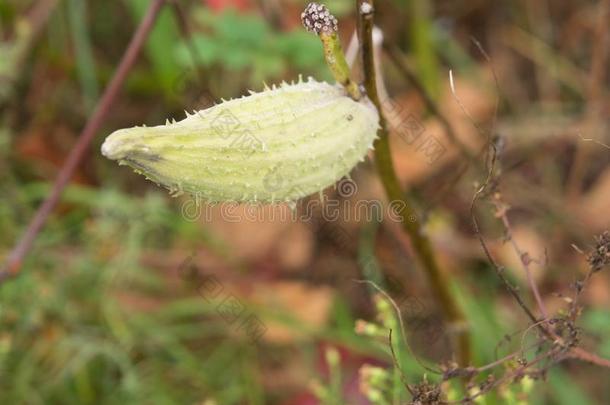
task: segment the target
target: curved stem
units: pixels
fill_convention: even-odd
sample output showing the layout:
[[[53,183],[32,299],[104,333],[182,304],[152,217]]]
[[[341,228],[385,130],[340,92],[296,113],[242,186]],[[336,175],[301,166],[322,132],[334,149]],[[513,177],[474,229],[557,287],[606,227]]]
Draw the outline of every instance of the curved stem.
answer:
[[[362,97],[358,85],[350,78],[350,70],[344,55],[339,38],[336,32],[331,33],[322,33],[319,35],[323,45],[326,62],[330,69],[336,81],[345,87],[346,90],[352,99],[358,100]]]
[[[426,273],[434,295],[441,307],[453,335],[459,364],[463,366],[468,365],[470,361],[470,337],[466,319],[450,288],[449,277],[441,271],[438,265],[429,239],[423,232],[415,211],[405,198],[394,169],[392,158],[388,133],[387,122],[384,116],[377,90],[372,36],[374,4],[372,0],[359,2],[359,27],[366,94],[377,108],[380,116],[380,124],[379,137],[375,143],[375,163],[388,198],[391,202],[396,201],[402,202],[398,205],[402,228],[408,234],[419,261]]]

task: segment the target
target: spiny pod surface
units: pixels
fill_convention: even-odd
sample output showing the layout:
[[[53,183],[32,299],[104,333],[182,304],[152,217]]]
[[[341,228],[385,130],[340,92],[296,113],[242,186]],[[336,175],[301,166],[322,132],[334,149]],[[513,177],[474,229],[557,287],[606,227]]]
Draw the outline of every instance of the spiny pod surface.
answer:
[[[223,102],[208,109],[190,114],[183,120],[160,126],[121,129],[108,136],[102,146],[102,155],[130,166],[151,180],[166,187],[173,193],[187,192],[202,200],[210,202],[241,202],[256,203],[290,202],[321,191],[349,173],[358,162],[363,160],[374,141],[378,127],[378,115],[376,109],[367,101],[356,102],[347,96],[341,87],[310,80],[293,84],[285,84],[237,99]]]

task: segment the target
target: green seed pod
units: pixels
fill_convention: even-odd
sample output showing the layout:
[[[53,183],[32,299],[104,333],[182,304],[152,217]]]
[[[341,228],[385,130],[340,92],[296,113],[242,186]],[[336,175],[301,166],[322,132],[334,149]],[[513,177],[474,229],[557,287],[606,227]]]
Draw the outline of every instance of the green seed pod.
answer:
[[[108,136],[102,146],[102,155],[130,166],[150,179],[166,187],[173,193],[191,192],[197,199],[212,202],[288,202],[321,191],[349,173],[358,162],[363,160],[374,141],[378,127],[378,115],[376,109],[365,99],[358,102],[347,96],[343,88],[309,79],[309,81],[283,85],[238,99],[223,102],[208,109],[191,114],[181,121],[153,127],[137,127],[119,130]]]

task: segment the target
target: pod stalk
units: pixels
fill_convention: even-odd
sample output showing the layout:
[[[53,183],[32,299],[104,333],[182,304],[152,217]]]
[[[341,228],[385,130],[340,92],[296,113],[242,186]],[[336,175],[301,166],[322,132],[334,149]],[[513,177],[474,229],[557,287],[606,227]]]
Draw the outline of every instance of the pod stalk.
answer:
[[[337,19],[330,13],[326,6],[312,2],[305,9],[301,15],[302,22],[305,29],[318,35],[323,45],[325,60],[335,80],[343,86],[351,98],[357,101],[362,98],[362,93],[357,83],[351,78],[350,69],[348,65],[339,39]]]

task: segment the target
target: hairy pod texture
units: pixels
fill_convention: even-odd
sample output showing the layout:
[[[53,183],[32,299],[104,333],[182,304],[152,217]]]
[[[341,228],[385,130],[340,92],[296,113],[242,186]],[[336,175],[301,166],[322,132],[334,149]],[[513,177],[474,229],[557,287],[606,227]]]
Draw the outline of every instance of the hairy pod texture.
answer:
[[[311,80],[278,86],[237,99],[223,102],[208,109],[188,114],[185,119],[160,126],[121,129],[108,136],[102,146],[102,155],[130,166],[151,180],[166,187],[174,194],[187,192],[204,201],[261,203],[290,202],[322,190],[349,173],[358,162],[363,160],[376,137],[379,118],[375,107],[367,99],[357,102],[346,95],[343,88]]]

